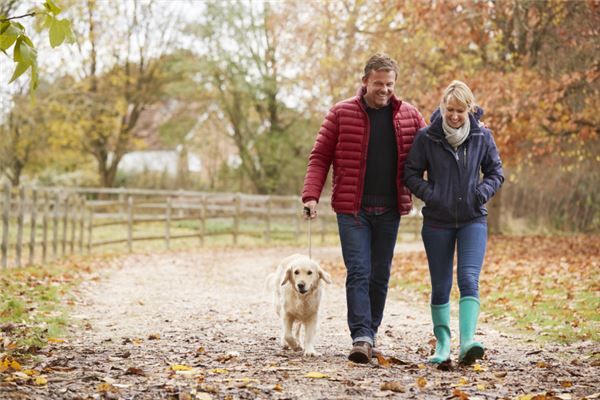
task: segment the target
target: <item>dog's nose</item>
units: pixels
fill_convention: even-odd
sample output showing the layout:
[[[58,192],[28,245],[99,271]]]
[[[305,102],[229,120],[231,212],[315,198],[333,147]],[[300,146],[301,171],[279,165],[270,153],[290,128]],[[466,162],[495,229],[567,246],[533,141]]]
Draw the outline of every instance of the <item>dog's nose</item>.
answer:
[[[305,284],[301,282],[299,283],[298,284],[298,289],[300,290],[304,290],[305,288]]]

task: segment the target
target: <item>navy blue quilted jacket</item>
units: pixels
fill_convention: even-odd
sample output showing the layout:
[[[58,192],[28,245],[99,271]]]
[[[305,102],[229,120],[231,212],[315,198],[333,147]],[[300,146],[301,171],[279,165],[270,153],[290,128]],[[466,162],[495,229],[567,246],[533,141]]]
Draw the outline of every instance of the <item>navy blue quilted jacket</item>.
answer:
[[[425,224],[443,227],[457,227],[474,222],[485,222],[487,213],[485,205],[499,189],[504,180],[502,165],[491,131],[480,124],[479,120],[484,113],[480,107],[475,114],[469,113],[470,131],[467,138],[456,151],[446,141],[442,126],[442,119],[439,109],[434,112],[431,118],[431,124],[418,131],[404,168],[404,182],[414,195],[426,203],[422,211]],[[424,172],[427,172],[427,180],[424,179]]]

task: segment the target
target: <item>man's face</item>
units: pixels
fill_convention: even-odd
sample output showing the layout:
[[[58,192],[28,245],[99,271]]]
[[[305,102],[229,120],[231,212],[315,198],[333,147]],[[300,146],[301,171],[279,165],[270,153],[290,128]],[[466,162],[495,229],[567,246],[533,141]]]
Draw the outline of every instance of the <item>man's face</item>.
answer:
[[[386,106],[394,92],[394,88],[396,75],[394,71],[389,71],[381,70],[379,71],[371,71],[369,75],[363,79],[363,84],[366,88],[366,93],[364,96],[366,103],[373,108],[380,108]]]

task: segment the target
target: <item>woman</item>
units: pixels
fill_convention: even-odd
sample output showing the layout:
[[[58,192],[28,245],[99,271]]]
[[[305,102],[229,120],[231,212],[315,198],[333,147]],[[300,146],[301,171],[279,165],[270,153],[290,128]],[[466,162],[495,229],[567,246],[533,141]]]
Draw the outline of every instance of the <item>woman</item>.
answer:
[[[474,97],[468,86],[460,81],[454,81],[444,90],[439,109],[432,115],[431,124],[418,132],[406,163],[404,173],[405,184],[413,194],[424,201],[422,236],[428,260],[432,287],[431,308],[434,334],[437,340],[435,355],[428,361],[438,364],[450,359],[450,293],[452,285],[454,252],[457,248],[457,279],[460,292],[459,313],[460,343],[459,363],[469,365],[484,355],[484,349],[482,344],[473,340],[480,308],[479,293],[479,277],[483,262],[487,239],[486,204],[501,186],[504,180],[502,165],[491,131],[478,122],[484,111],[476,105]],[[484,179],[479,179],[482,171]],[[427,180],[423,178],[427,171]]]

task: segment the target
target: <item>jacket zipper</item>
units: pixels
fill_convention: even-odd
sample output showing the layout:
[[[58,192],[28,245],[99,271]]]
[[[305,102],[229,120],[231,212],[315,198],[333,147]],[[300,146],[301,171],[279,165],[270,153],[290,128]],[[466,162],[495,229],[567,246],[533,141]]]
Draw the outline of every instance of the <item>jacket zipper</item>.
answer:
[[[368,144],[370,136],[370,122],[367,113],[359,99],[359,105],[362,112],[367,121],[365,128],[367,134],[365,139],[366,141],[363,147],[363,152],[361,155],[360,165],[359,169],[360,173],[360,178],[358,184],[358,189],[354,209],[354,216],[358,221],[358,215],[360,211],[360,204],[364,188],[364,179],[366,172],[366,160],[368,152]]]

